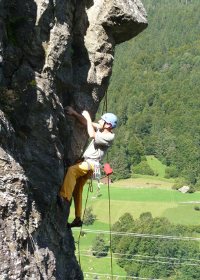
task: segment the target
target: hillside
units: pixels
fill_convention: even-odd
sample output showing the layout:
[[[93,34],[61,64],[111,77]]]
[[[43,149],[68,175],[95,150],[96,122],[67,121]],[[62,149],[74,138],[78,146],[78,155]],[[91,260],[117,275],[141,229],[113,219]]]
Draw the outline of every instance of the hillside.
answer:
[[[108,92],[108,111],[112,108],[119,115],[120,123],[117,132],[117,141],[111,152],[110,157],[118,178],[129,178],[132,168],[144,159],[144,155],[154,155],[169,167],[168,174],[174,177],[180,176],[185,178],[185,182],[198,188],[200,184],[199,174],[200,170],[199,150],[200,140],[200,116],[199,112],[200,104],[199,94],[200,82],[200,47],[199,30],[200,26],[199,15],[196,11],[200,10],[200,2],[196,0],[190,1],[171,0],[165,1],[143,0],[149,17],[149,27],[135,39],[120,45],[116,50],[116,55],[112,78]]]

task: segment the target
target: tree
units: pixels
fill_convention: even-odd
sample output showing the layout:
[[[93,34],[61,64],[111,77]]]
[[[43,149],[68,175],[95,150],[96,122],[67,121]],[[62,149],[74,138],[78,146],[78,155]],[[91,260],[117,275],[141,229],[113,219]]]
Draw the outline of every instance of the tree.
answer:
[[[113,230],[121,232],[124,228],[127,232],[137,232],[139,236],[120,235],[115,237],[114,252],[119,254],[117,262],[127,273],[127,280],[129,276],[153,279],[158,279],[191,280],[197,280],[200,274],[199,261],[199,247],[197,241],[178,240],[166,238],[153,238],[155,236],[195,236],[199,231],[199,227],[194,227],[172,224],[165,218],[153,218],[151,213],[147,212],[140,215],[139,219],[135,220],[132,219],[130,214],[127,213],[122,217],[113,225]],[[189,261],[192,257],[192,263],[197,264],[191,267]],[[151,238],[146,238],[149,234]]]
[[[84,220],[83,221],[84,225],[92,225],[96,219],[96,215],[93,214],[93,210],[92,207],[87,207],[89,208],[86,208],[84,216]]]
[[[121,148],[117,149],[119,148],[115,149],[115,150],[110,159],[111,166],[112,166],[114,171],[113,178],[118,180],[124,178],[129,178],[130,176],[130,171],[129,167],[128,158],[125,150],[122,146]]]
[[[112,226],[112,231],[125,232],[129,230],[132,226],[134,221],[133,218],[130,213],[125,213],[125,214],[121,216],[117,222]],[[119,243],[121,239],[121,236],[115,235],[114,235],[112,239],[112,250],[115,251],[118,246]]]
[[[166,168],[165,173],[165,178],[177,178],[179,174],[177,168],[174,166],[170,166]]]
[[[109,247],[106,244],[105,240],[104,239],[104,235],[102,234],[98,234],[100,235],[97,235],[93,242],[92,249],[92,254],[97,257],[102,257],[107,256]]]

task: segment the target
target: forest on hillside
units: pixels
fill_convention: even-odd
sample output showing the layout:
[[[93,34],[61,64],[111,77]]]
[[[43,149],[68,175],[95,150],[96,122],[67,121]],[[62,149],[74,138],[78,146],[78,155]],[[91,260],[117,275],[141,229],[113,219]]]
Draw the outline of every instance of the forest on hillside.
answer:
[[[115,179],[130,177],[134,170],[141,166],[147,166],[145,155],[153,155],[167,165],[167,177],[179,177],[187,184],[193,185],[196,189],[200,188],[200,115],[199,111],[200,107],[200,39],[199,35],[200,25],[199,13],[200,9],[200,0],[142,0],[147,11],[149,24],[148,28],[136,38],[120,45],[116,49],[113,73],[108,91],[108,110],[113,111],[119,116],[119,125],[116,131],[116,141],[109,155],[110,161],[115,171]]]
[[[198,280],[200,275],[199,258],[199,242],[198,238],[195,239],[196,234],[199,234],[200,226],[192,227],[172,224],[165,218],[161,217],[153,218],[151,213],[147,212],[140,215],[139,219],[135,220],[133,218],[129,213],[125,213],[113,226],[111,230],[119,232],[113,238],[113,251],[117,259],[117,262],[119,266],[124,268],[127,273],[127,279],[132,279],[132,277],[137,277],[143,279],[160,279],[183,280]],[[135,233],[142,233],[140,234],[133,234]]]

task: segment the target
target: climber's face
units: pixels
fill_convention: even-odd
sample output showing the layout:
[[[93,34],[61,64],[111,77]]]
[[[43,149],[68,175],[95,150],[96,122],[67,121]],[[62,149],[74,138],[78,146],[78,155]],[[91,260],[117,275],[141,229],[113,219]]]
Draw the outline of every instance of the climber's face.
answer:
[[[106,123],[103,119],[100,119],[98,122],[99,126],[100,124],[100,129],[105,129],[106,127],[106,129],[110,128],[110,124]]]

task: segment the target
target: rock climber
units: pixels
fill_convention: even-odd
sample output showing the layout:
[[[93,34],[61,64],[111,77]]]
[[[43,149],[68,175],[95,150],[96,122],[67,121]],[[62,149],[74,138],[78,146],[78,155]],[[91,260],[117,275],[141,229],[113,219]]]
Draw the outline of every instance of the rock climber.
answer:
[[[100,120],[96,123],[92,122],[90,115],[86,110],[80,114],[70,106],[66,106],[65,110],[67,114],[74,117],[81,123],[87,127],[87,131],[89,136],[92,140],[83,155],[83,159],[79,162],[69,167],[64,179],[64,181],[58,196],[58,203],[65,203],[69,209],[70,208],[72,196],[74,200],[75,212],[75,218],[72,223],[68,223],[68,227],[81,227],[83,223],[81,219],[82,211],[82,197],[83,187],[87,180],[87,179],[91,177],[95,169],[99,169],[100,162],[104,156],[108,148],[112,145],[115,135],[113,132],[113,128],[115,128],[117,124],[117,118],[114,114],[110,113],[106,113],[101,116]]]

